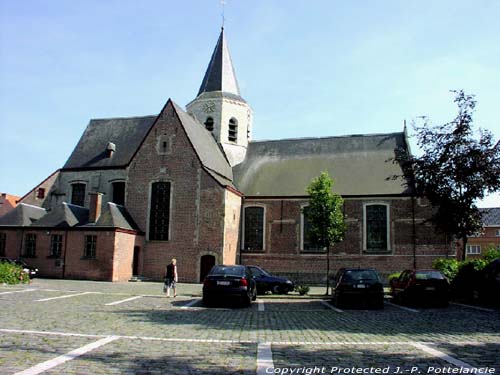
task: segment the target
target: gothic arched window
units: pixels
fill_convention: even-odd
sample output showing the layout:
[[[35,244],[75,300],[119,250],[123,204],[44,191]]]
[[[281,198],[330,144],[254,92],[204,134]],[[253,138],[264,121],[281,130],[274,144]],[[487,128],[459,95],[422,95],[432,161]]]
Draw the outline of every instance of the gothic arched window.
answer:
[[[170,204],[171,194],[171,187],[169,182],[156,182],[152,184],[151,191],[151,198],[149,220],[149,240],[164,241],[168,241],[169,239]]]

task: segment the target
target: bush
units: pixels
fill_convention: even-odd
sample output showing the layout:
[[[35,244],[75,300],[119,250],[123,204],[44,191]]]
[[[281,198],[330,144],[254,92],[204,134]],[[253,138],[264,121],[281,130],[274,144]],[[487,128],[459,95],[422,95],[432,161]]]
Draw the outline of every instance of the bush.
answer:
[[[435,260],[432,265],[433,268],[442,272],[444,276],[448,278],[451,281],[455,278],[458,273],[459,269],[459,264],[460,264],[456,259],[452,258],[441,258]]]
[[[399,277],[401,273],[402,272],[395,272],[397,273],[393,273],[389,275],[388,276],[388,281],[390,282],[394,279],[400,278]]]
[[[498,249],[492,246],[487,248],[484,257],[483,255],[483,259],[487,261],[489,263],[495,260],[500,258],[500,249]]]
[[[0,283],[13,284],[25,283],[29,283],[29,275],[26,274],[21,266],[5,262],[0,262]]]
[[[301,295],[306,295],[310,290],[311,289],[307,286],[299,285],[297,287],[296,285],[295,291],[299,293]]]

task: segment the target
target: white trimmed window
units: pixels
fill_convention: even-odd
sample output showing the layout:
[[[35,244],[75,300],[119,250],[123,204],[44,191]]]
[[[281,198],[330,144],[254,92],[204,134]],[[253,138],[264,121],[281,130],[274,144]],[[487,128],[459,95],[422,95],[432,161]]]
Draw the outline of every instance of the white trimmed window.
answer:
[[[500,229],[496,229],[495,234],[495,236],[500,237]]]
[[[389,205],[385,203],[370,203],[363,206],[363,225],[364,231],[363,235],[364,249],[365,252],[374,253],[385,253],[390,251],[390,231]]]
[[[243,221],[244,228],[243,233],[244,237],[242,243],[242,250],[249,251],[260,251],[264,250],[264,234],[265,212],[265,208],[261,206],[248,206],[244,208],[244,223]]]
[[[308,221],[307,214],[309,206],[303,206],[301,211],[301,250],[305,252],[324,252],[326,248],[322,248],[312,240],[310,232],[311,226],[310,222]]]
[[[479,245],[467,245],[466,252],[466,254],[470,255],[474,255],[481,254],[481,246]]]

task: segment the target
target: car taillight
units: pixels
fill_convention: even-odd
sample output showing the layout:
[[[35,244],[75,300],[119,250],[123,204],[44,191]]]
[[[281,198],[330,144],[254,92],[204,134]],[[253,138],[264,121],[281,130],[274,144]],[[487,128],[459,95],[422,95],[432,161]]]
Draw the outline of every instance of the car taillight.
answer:
[[[203,285],[207,287],[211,286],[212,283],[210,282],[212,281],[207,278],[205,278]]]
[[[240,282],[239,285],[242,286],[248,286],[248,280],[244,278],[243,278],[239,280],[241,281]]]

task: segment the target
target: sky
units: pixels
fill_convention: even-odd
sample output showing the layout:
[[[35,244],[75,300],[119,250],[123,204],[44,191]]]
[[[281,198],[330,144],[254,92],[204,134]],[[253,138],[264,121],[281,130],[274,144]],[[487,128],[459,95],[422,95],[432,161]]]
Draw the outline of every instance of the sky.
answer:
[[[500,139],[499,111],[500,63],[500,1],[428,0],[412,1],[386,0],[342,1],[338,0],[225,0],[224,27],[242,96],[254,109],[254,140],[398,132],[406,121],[409,127],[422,116],[428,116],[432,125],[450,122],[458,113],[451,90],[462,90],[476,97],[475,126],[492,131],[496,140]],[[219,0],[80,0],[22,1],[0,1],[0,192],[22,196],[65,163],[82,134],[90,119],[157,115],[169,98],[183,107],[195,98],[222,26],[222,7]],[[482,207],[500,207],[500,193],[478,204]],[[417,153],[416,140],[411,138],[412,149]]]

